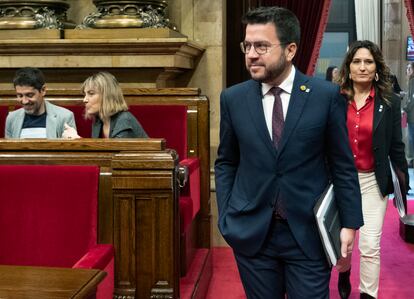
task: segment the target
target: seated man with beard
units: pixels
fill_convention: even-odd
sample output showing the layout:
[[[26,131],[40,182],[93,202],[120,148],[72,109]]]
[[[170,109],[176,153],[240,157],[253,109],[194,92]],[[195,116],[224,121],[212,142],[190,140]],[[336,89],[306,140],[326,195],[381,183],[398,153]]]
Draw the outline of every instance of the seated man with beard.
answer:
[[[74,116],[72,112],[64,108],[52,104],[44,99],[46,92],[45,78],[42,72],[36,68],[27,67],[17,70],[13,81],[17,97],[17,101],[23,106],[20,109],[10,112],[6,119],[5,138],[61,138],[64,128],[65,123],[73,127],[76,127]]]

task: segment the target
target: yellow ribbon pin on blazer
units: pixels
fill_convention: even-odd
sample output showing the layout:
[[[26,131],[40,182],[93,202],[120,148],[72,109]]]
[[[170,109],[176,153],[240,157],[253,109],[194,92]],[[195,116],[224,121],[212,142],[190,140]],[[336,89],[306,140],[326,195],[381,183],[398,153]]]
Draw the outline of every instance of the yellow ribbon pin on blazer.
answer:
[[[308,93],[310,90],[309,88],[306,87],[308,86],[302,85],[300,87],[301,92],[302,91],[304,91]]]

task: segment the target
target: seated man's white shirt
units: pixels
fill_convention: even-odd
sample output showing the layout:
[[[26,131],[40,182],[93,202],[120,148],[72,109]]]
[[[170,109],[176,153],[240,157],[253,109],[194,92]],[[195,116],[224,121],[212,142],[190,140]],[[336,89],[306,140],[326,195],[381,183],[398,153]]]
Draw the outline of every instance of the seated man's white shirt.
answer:
[[[46,119],[47,115],[46,112],[40,115],[32,115],[26,114],[23,122],[22,129],[20,134],[20,138],[45,138],[47,137],[46,130]]]
[[[24,139],[27,138],[46,138],[46,128],[26,128],[21,130],[20,138]]]

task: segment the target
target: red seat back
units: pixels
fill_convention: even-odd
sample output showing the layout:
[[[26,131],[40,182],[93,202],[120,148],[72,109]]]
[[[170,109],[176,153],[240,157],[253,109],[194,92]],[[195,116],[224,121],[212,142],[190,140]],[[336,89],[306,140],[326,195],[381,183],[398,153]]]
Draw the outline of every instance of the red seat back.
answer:
[[[97,207],[99,168],[95,166],[30,165],[0,165],[0,225],[1,229],[0,240],[0,264],[50,266],[72,267],[97,241]]]
[[[185,159],[187,155],[188,140],[187,139],[187,106],[183,105],[130,105],[129,110],[138,120],[150,138],[165,138],[167,147],[175,150],[178,154],[180,160]],[[91,137],[91,128],[92,124],[91,120],[85,120],[84,115],[84,106],[76,106],[63,106],[74,113],[78,132],[79,135],[83,137]]]
[[[90,119],[85,119],[84,114],[85,109],[84,106],[68,105],[69,106],[64,105],[65,108],[71,110],[74,114],[78,135],[85,138],[90,138],[92,134],[91,135],[92,129],[92,120]]]
[[[6,119],[8,112],[8,107],[6,106],[0,106],[0,138],[4,138],[5,134],[5,125]]]
[[[150,138],[165,138],[167,147],[175,150],[179,156],[179,160],[187,158],[187,149],[188,145],[187,136],[187,107],[184,105],[130,105],[129,110],[139,121]]]

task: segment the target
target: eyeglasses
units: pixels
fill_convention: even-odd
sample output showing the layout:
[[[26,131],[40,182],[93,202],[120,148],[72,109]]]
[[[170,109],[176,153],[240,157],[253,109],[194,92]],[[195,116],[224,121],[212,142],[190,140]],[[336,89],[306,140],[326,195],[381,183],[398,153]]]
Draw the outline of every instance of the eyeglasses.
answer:
[[[255,52],[259,55],[263,55],[269,52],[272,47],[281,46],[285,45],[285,43],[276,44],[272,44],[264,42],[256,42],[252,43],[246,42],[241,42],[240,45],[241,51],[245,54],[249,53],[252,47],[254,48]]]

